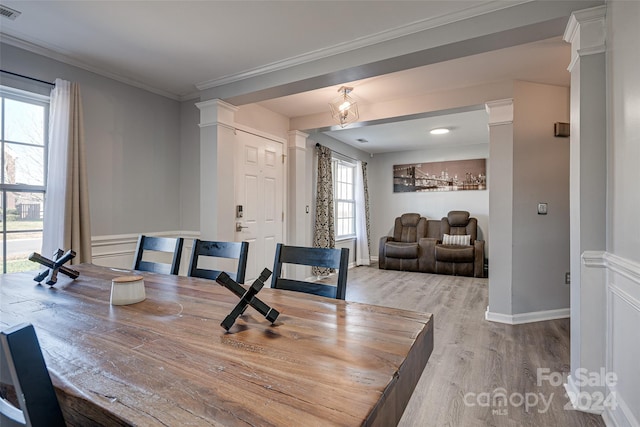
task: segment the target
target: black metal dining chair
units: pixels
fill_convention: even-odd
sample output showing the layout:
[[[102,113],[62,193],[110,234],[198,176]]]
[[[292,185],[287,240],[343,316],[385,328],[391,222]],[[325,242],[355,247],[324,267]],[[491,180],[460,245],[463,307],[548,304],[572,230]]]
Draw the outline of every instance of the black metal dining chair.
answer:
[[[184,240],[183,238],[157,237],[140,235],[138,241],[134,261],[133,270],[147,271],[164,274],[169,274],[178,275]],[[166,263],[157,261],[143,260],[144,253],[149,251],[171,253],[173,254],[171,263]]]
[[[0,396],[0,426],[58,427],[66,425],[53,385],[46,366],[34,328],[31,324],[23,323],[4,330],[0,332],[0,366],[2,373],[2,382],[12,383],[17,399],[18,407],[13,404],[4,396]]]
[[[249,246],[249,242],[237,242],[209,241],[194,239],[192,253],[189,267],[187,275],[190,277],[204,278],[214,280],[218,277],[222,270],[208,269],[198,267],[198,260],[202,257],[237,259],[237,267],[235,272],[225,272],[238,283],[244,283],[246,270]]]
[[[337,249],[308,247],[290,246],[279,243],[276,247],[275,259],[271,287],[275,288],[308,293],[338,299],[344,300],[346,292],[349,251],[348,248]],[[282,270],[283,264],[293,264],[327,268],[338,269],[336,285],[290,279],[282,277]]]

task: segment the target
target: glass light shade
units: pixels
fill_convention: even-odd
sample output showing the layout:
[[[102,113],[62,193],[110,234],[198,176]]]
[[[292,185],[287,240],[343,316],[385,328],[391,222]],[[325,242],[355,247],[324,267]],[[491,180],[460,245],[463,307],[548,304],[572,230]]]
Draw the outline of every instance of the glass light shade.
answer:
[[[450,130],[446,128],[437,128],[431,130],[430,133],[435,135],[446,134],[450,132]]]
[[[357,102],[347,94],[351,91],[351,88],[342,87],[339,90],[342,94],[329,103],[331,111],[332,117],[339,122],[340,126],[343,127],[358,120],[359,116]]]

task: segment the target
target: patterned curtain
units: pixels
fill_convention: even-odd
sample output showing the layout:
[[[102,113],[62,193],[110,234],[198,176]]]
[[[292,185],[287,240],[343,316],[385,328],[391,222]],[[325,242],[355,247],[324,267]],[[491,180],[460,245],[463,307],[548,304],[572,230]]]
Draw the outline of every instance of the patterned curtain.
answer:
[[[366,231],[368,248],[370,254],[370,241],[371,243],[370,234],[370,218],[369,199],[368,188],[367,167],[367,163],[363,161],[362,164],[362,170],[364,190],[364,202],[365,206],[366,226]]]
[[[356,163],[354,197],[355,195],[355,231],[356,235],[355,248],[355,257],[356,265],[370,265],[369,235],[367,225],[367,204],[366,185],[364,181],[364,163],[358,160]]]
[[[330,149],[317,144],[318,152],[316,204],[315,209],[316,215],[314,233],[314,247],[327,248],[335,248],[334,218],[333,195],[332,162],[332,153]],[[333,270],[328,268],[312,267],[312,274],[316,276],[326,276]]]

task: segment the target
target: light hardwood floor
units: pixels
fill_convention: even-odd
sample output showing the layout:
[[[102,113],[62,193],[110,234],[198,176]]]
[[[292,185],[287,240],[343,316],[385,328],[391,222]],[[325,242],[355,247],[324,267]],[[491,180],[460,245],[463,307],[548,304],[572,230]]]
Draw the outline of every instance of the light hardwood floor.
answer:
[[[382,270],[374,266],[350,268],[348,275],[347,300],[433,313],[434,317],[434,350],[400,422],[403,427],[456,426],[604,426],[601,417],[564,408],[568,401],[563,385],[553,385],[542,379],[537,370],[546,368],[551,373],[569,374],[569,318],[514,326],[486,321],[484,317],[488,302],[488,279],[484,279]],[[520,402],[528,400],[529,406]]]

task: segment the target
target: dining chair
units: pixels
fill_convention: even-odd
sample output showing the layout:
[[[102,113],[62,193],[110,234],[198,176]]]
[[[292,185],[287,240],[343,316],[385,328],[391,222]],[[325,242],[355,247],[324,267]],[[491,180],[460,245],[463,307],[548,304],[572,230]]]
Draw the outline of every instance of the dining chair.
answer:
[[[190,277],[195,277],[215,280],[223,270],[207,269],[198,267],[198,262],[201,257],[237,259],[237,268],[235,272],[225,272],[238,283],[244,283],[246,270],[249,246],[249,242],[237,242],[209,241],[194,239],[190,263],[187,275]]]
[[[276,247],[274,268],[271,287],[273,288],[289,290],[308,293],[332,298],[344,300],[346,292],[349,249],[345,248],[339,249],[307,247],[290,246],[279,243]],[[336,286],[328,284],[290,279],[282,277],[282,270],[283,264],[293,264],[338,269]]]
[[[184,239],[182,238],[155,237],[151,236],[140,235],[138,241],[134,261],[133,269],[136,270],[154,272],[164,274],[170,274],[177,275],[179,271],[181,257]],[[143,260],[144,253],[149,251],[171,253],[173,254],[171,264],[157,261]]]
[[[27,323],[23,323],[4,330],[0,332],[0,360],[2,370],[3,382],[10,381],[14,388],[19,408],[4,397],[0,395],[0,426],[11,426],[54,427],[66,425],[54,388],[45,363],[33,325]]]

